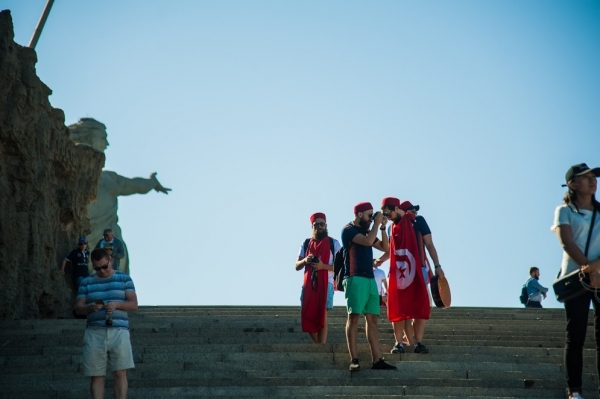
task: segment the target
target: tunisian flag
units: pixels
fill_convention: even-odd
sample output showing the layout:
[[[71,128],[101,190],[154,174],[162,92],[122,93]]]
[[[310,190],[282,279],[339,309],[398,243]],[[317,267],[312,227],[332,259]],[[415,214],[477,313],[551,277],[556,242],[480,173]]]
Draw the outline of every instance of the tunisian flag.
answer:
[[[430,304],[428,292],[424,281],[416,236],[413,226],[414,215],[406,213],[398,223],[393,225],[390,240],[390,266],[388,288],[388,317],[391,322],[397,322],[409,319],[430,319]]]
[[[315,333],[320,331],[325,327],[326,307],[328,284],[328,270],[315,270],[308,264],[305,266],[301,313],[302,332]],[[329,264],[331,254],[330,239],[326,236],[323,240],[317,241],[311,238],[305,255],[307,256],[311,254],[318,257],[322,263]],[[317,273],[313,278],[313,272]]]

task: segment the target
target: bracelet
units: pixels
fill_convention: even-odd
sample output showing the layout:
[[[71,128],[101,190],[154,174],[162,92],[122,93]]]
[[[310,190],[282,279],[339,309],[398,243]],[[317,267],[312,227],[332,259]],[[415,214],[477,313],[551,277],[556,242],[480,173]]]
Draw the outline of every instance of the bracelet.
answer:
[[[435,265],[435,269],[442,268],[442,266],[438,264],[439,265]]]

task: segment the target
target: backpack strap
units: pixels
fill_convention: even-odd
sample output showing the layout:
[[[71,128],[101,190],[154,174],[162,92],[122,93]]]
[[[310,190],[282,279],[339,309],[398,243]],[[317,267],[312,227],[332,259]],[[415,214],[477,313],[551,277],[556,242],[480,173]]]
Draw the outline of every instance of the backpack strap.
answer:
[[[330,247],[333,258],[332,256],[331,260],[333,264],[333,260],[335,257],[335,252],[336,254],[335,247],[334,242],[335,244],[335,242],[333,238],[331,237],[329,237],[330,243]]]
[[[307,256],[307,252],[309,244],[311,239],[309,238],[307,238],[304,242],[303,246],[304,254],[305,258]]]

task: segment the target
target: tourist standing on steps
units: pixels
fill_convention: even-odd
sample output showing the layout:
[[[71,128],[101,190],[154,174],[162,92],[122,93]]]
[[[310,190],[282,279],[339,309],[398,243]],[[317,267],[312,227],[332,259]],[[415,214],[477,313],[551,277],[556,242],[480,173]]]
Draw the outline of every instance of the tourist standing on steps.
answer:
[[[128,386],[126,370],[134,367],[129,331],[128,311],[134,311],[138,309],[137,298],[133,282],[130,276],[113,269],[112,260],[105,249],[95,249],[91,254],[91,260],[96,273],[82,281],[76,301],[75,310],[78,314],[87,315],[87,324],[83,341],[83,370],[85,375],[91,377],[90,388],[92,399],[99,399],[104,398],[105,378],[107,370],[113,372],[114,380],[114,398],[123,399],[127,397]]]
[[[539,283],[540,272],[538,268],[534,266],[529,269],[530,279],[526,282],[526,286],[528,297],[527,302],[525,306],[528,308],[542,308],[541,301],[546,298],[546,295],[549,289],[544,287]]]
[[[114,236],[113,232],[111,228],[106,228],[103,233],[103,238],[96,243],[95,249],[100,248],[107,248],[111,249],[110,255],[113,260],[112,265],[113,269],[119,270],[119,263],[121,259],[125,256],[125,247],[123,241]]]
[[[600,168],[591,169],[583,163],[570,167],[566,174],[566,186],[568,190],[563,200],[563,204],[556,208],[554,220],[551,230],[555,232],[563,249],[563,255],[560,276],[579,270],[589,275],[591,287],[600,287],[600,203],[596,200],[595,195],[597,188],[597,176],[600,176]],[[587,330],[590,301],[593,305],[594,313],[596,352],[596,361],[600,362],[600,303],[597,292],[587,291],[582,295],[564,302],[566,316],[565,367],[566,371],[567,393],[570,399],[582,398],[583,347]],[[596,370],[600,375],[600,366]]]
[[[333,308],[334,287],[333,283],[334,279],[333,266],[334,255],[341,247],[338,241],[328,236],[325,213],[314,213],[310,218],[312,229],[312,236],[303,242],[295,266],[296,271],[304,269],[301,299],[301,311],[302,331],[308,332],[314,343],[326,343],[327,335],[327,311]]]
[[[346,327],[346,336],[351,362],[349,369],[357,372],[360,368],[357,346],[358,323],[360,315],[364,315],[366,323],[366,333],[372,355],[373,369],[396,369],[396,367],[385,362],[380,356],[380,349],[379,332],[377,324],[380,312],[380,300],[373,272],[373,247],[384,252],[389,250],[389,241],[384,227],[388,220],[379,212],[374,216],[372,204],[365,202],[361,202],[354,207],[354,220],[345,226],[342,232],[342,244],[346,253],[343,285],[344,289],[348,316]],[[383,239],[378,240],[377,235],[379,229]]]
[[[71,265],[71,271],[75,293],[77,293],[82,280],[89,276],[88,265],[88,261],[90,253],[87,249],[87,242],[86,237],[82,236],[78,240],[77,248],[69,253],[62,262],[61,272],[65,275],[65,268],[68,261]]]
[[[376,260],[376,264],[380,264],[394,256],[390,263],[390,268],[388,286],[388,317],[394,329],[395,343],[391,353],[405,353],[403,338],[406,334],[408,343],[412,343],[412,333],[416,342],[414,353],[428,354],[429,350],[422,342],[426,322],[430,316],[430,303],[427,285],[430,270],[426,265],[424,249],[425,235],[432,244],[430,238],[431,233],[424,219],[420,215],[418,220],[414,214],[407,211],[413,206],[407,201],[400,203],[400,199],[393,197],[387,197],[382,200],[382,211],[393,221],[390,236],[390,249]],[[434,248],[435,257],[434,262],[438,262],[437,255]],[[435,270],[443,273],[440,267]]]

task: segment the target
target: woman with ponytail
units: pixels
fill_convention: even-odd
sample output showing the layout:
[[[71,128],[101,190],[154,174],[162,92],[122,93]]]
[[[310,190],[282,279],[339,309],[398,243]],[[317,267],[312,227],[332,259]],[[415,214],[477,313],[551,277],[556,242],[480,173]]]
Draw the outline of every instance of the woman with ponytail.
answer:
[[[556,233],[563,250],[563,256],[560,277],[579,269],[590,276],[590,286],[599,288],[597,291],[586,291],[585,294],[565,302],[566,320],[565,363],[567,386],[567,392],[569,399],[582,399],[583,347],[586,335],[590,302],[594,309],[594,316],[597,370],[600,374],[600,227],[600,203],[596,200],[595,195],[597,188],[597,176],[600,176],[600,168],[590,168],[583,163],[570,167],[566,174],[566,184],[562,186],[569,187],[562,204],[556,208],[554,222],[551,230]]]

